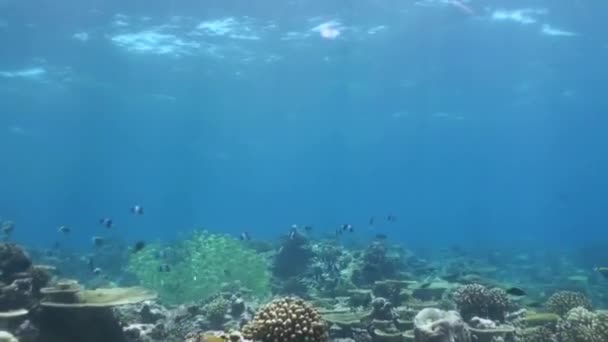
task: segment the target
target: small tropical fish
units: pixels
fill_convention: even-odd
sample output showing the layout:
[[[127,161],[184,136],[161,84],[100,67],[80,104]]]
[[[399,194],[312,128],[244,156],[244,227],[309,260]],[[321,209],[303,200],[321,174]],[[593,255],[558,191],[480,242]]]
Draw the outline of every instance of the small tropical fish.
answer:
[[[136,205],[130,208],[130,212],[135,215],[142,215],[144,214],[144,210],[142,206],[138,205]]]
[[[354,232],[354,229],[352,225],[350,224],[343,224],[342,226],[342,230],[345,231],[352,232],[350,233]]]
[[[160,272],[170,272],[171,270],[170,266],[167,264],[162,264],[164,265],[159,265],[158,270]]]
[[[97,267],[93,269],[93,273],[97,275],[100,275],[102,273],[102,269],[98,267]]]
[[[133,252],[136,253],[144,249],[146,245],[146,243],[144,241],[140,240],[135,243],[133,247]]]
[[[240,239],[242,241],[247,241],[251,240],[251,238],[248,232],[243,232],[242,234],[241,232]]]
[[[310,225],[305,225],[304,228],[305,231],[310,231],[314,228]]]
[[[69,227],[65,226],[61,226],[58,228],[58,232],[65,234],[69,234],[71,231],[71,229]]]
[[[95,236],[91,238],[92,243],[97,247],[104,245],[105,241],[106,240],[102,237],[98,236]]]
[[[594,270],[595,271],[601,274],[604,278],[608,279],[608,267],[595,267]]]
[[[396,222],[397,219],[396,216],[389,214],[387,217],[387,222]]]
[[[113,224],[113,220],[110,218],[101,218],[99,221],[100,224],[107,228],[112,228]]]
[[[507,294],[515,296],[525,296],[526,294],[526,293],[523,289],[515,287],[512,287],[506,290],[506,292]]]
[[[223,272],[225,276],[231,276],[232,274],[230,270],[226,269],[224,269]]]
[[[382,233],[376,234],[375,238],[379,240],[383,240],[387,239],[387,235]]]

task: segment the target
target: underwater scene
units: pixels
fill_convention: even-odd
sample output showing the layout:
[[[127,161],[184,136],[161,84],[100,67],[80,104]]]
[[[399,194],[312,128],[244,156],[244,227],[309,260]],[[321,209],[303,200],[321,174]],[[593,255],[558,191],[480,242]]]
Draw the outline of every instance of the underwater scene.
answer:
[[[564,0],[299,0],[237,1],[0,0],[0,342],[608,342],[608,98],[605,93],[608,79],[608,2]]]

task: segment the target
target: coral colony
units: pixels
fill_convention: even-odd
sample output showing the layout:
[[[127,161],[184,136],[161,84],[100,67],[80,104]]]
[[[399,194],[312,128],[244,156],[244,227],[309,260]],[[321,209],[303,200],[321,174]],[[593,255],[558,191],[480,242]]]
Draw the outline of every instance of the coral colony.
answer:
[[[502,270],[488,264],[475,266],[460,250],[439,262],[425,260],[398,246],[389,244],[385,239],[375,240],[362,249],[345,247],[335,239],[313,239],[305,232],[294,227],[278,244],[198,231],[180,241],[170,244],[147,244],[135,249],[117,241],[108,241],[95,246],[95,255],[82,256],[66,251],[28,250],[12,243],[0,243],[0,341],[65,342],[77,341],[98,342],[210,341],[311,342],[331,341],[502,342],[608,342],[608,312],[594,309],[591,298],[597,298],[595,286],[570,277],[568,283],[538,286],[528,280],[525,292],[504,280],[512,265],[501,260]],[[90,257],[104,269],[102,274],[86,273]]]

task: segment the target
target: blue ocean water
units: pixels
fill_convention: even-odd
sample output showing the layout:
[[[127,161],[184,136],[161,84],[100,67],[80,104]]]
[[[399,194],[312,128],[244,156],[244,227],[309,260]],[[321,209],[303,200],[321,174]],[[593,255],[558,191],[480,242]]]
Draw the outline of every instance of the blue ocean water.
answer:
[[[17,222],[13,239],[32,246],[47,246],[60,239],[75,248],[88,245],[91,235],[112,234],[128,240],[174,240],[179,234],[200,227],[236,235],[246,230],[257,238],[275,238],[294,223],[313,225],[317,236],[332,233],[339,224],[350,223],[357,229],[356,239],[368,239],[381,232],[411,248],[466,244],[491,246],[576,247],[608,239],[606,228],[607,159],[605,152],[608,102],[605,96],[608,48],[604,15],[608,7],[604,2],[560,1],[405,0],[246,2],[237,1],[171,2],[73,1],[69,2],[1,0],[0,5],[0,216]],[[397,224],[367,229],[368,218],[397,215]],[[116,226],[108,233],[97,223],[100,217],[113,217]],[[128,212],[135,203],[144,206],[146,215],[135,217]],[[63,224],[74,230],[67,238],[56,231]]]

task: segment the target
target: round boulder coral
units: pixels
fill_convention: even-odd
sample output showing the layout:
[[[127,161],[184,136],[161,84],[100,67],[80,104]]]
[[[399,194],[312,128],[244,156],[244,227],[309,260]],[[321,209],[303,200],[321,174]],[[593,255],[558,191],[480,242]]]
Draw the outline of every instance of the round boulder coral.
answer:
[[[263,342],[286,341],[300,342],[301,341],[320,342],[328,340],[327,327],[320,315],[314,308],[299,298],[289,297],[274,300],[260,309],[256,314],[253,320],[243,328],[243,333],[246,338]]]
[[[569,291],[561,291],[552,295],[548,300],[545,305],[548,311],[555,313],[561,316],[565,315],[567,313],[572,309],[578,307],[582,307],[588,310],[592,310],[592,305],[590,300],[584,295],[582,293]]]

